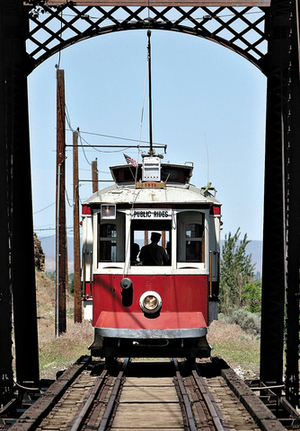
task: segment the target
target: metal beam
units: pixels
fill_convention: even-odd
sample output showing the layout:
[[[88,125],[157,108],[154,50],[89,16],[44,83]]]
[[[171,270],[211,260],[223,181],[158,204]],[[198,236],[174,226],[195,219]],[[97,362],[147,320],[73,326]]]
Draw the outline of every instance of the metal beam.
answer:
[[[1,229],[9,225],[9,247],[11,247],[0,266],[7,263],[7,258],[11,259],[6,270],[10,270],[8,281],[6,274],[4,281],[7,285],[1,288],[6,289],[12,288],[13,300],[17,382],[24,386],[37,386],[39,379],[35,280],[31,186],[28,115],[26,63],[27,59],[25,45],[27,30],[28,17],[24,17],[23,5],[21,0],[1,0],[1,19],[3,20],[4,36],[1,67],[1,77],[5,77],[5,82],[0,84],[5,97],[1,101],[2,106],[1,111],[2,136],[1,143],[4,147],[0,157],[6,160],[6,180],[0,187],[9,191],[9,205],[5,196],[2,197]],[[2,244],[6,253],[8,244]],[[5,353],[10,357],[9,350]],[[2,212],[5,207],[5,216]]]
[[[168,7],[179,7],[190,6],[194,7],[201,6],[234,7],[257,6],[266,7],[270,6],[270,0],[206,0],[183,0],[179,1],[173,0],[154,0],[150,1],[144,0],[96,0],[79,0],[72,2],[74,6],[131,6]],[[49,6],[57,6],[69,4],[69,0],[48,0],[46,3]],[[45,2],[40,0],[40,4],[45,4]],[[31,3],[33,2],[27,1],[25,3]],[[33,3],[38,4],[39,2],[35,2]]]
[[[10,161],[8,155],[8,140],[6,122],[7,99],[6,76],[6,70],[0,66],[0,171],[0,239],[0,341],[0,405],[5,403],[12,397],[13,387],[12,354],[11,348],[12,344],[12,305],[10,289],[11,285],[10,258],[10,233],[11,229],[10,224],[10,185],[9,181],[10,169]],[[3,1],[0,4],[0,65],[4,65],[6,56],[6,40],[7,24],[6,20],[7,6]]]
[[[287,399],[295,406],[299,404],[299,305],[300,233],[300,201],[299,197],[300,183],[300,129],[299,125],[300,111],[300,77],[299,68],[300,64],[299,45],[299,19],[298,0],[293,0],[291,3],[291,12],[290,16],[291,28],[289,34],[289,62],[287,86],[286,136],[285,142],[286,164],[285,182],[286,184],[286,207],[287,221],[286,225],[287,237],[287,280],[286,303],[286,392]]]
[[[286,301],[286,370],[285,389],[287,398],[295,407],[299,402],[299,373],[298,369],[299,323],[299,276],[300,236],[300,202],[299,198],[300,180],[300,129],[299,124],[300,102],[299,45],[298,1],[274,0],[272,4],[266,31],[270,34],[267,71],[268,79],[266,140],[264,222],[263,279],[262,302],[261,351],[261,379],[268,384],[281,384],[283,377],[284,307]]]
[[[260,379],[268,384],[281,384],[283,376],[283,336],[284,314],[285,274],[284,210],[284,191],[283,187],[284,171],[283,151],[284,137],[284,115],[285,109],[282,90],[286,74],[287,63],[286,48],[286,27],[288,23],[288,8],[279,8],[281,0],[272,2],[271,10],[267,18],[267,30],[270,34],[268,57],[267,108],[266,129],[265,176],[264,211],[263,241],[262,302],[261,339]]]

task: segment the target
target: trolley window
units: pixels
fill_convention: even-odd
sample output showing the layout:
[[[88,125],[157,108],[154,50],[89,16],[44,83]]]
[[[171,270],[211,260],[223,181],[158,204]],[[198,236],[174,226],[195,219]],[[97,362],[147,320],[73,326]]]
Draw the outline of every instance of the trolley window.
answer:
[[[98,246],[97,248],[98,262],[124,262],[124,214],[117,214],[117,220],[101,220],[100,212],[98,215]]]
[[[161,265],[171,265],[171,221],[161,220],[133,220],[131,224],[131,238],[130,251],[131,255],[130,257],[131,265],[144,265],[148,266]],[[147,249],[142,252],[143,247],[151,244],[151,239],[152,233],[157,233],[155,240],[160,236],[157,244],[160,248],[158,257],[154,255],[154,260],[151,258],[147,263],[145,256]],[[150,254],[152,254],[153,250],[149,250]],[[142,260],[143,256],[145,260],[143,262]]]
[[[204,262],[205,249],[204,222],[204,215],[201,213],[192,212],[188,213],[179,214],[178,217],[179,226],[178,233],[178,262]]]

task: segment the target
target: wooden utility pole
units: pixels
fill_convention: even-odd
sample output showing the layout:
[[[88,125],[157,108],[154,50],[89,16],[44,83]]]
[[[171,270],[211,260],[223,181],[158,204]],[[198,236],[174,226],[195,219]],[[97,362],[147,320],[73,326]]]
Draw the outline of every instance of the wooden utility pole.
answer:
[[[97,192],[98,190],[98,176],[97,163],[97,159],[94,161],[92,161],[92,187],[93,193]]]
[[[56,336],[66,331],[66,289],[68,285],[68,273],[67,250],[66,225],[65,196],[65,115],[65,98],[64,75],[64,70],[57,69],[57,159],[56,182],[56,332]]]
[[[73,198],[74,202],[73,217],[74,243],[74,322],[78,323],[82,322],[82,314],[81,291],[80,266],[80,244],[79,221],[79,189],[78,166],[78,131],[73,132]]]

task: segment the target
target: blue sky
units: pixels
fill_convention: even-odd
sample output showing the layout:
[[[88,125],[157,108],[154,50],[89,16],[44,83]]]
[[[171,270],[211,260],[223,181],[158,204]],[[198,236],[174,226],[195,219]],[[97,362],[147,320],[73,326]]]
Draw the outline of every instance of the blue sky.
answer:
[[[194,161],[193,185],[206,186],[208,179],[218,191],[217,198],[222,202],[223,238],[230,230],[233,234],[238,227],[252,240],[262,240],[266,82],[264,75],[252,64],[237,54],[215,43],[193,36],[164,31],[152,31],[153,141],[168,145],[165,161],[177,162]],[[147,66],[147,34],[144,29],[99,36],[61,51],[60,66],[65,72],[66,104],[72,128],[95,134],[82,133],[82,137],[90,144],[123,144],[128,142],[97,135],[110,135],[138,140],[142,129],[141,140],[148,140],[148,95],[145,104],[144,119],[141,127],[141,122]],[[59,56],[55,55],[40,66],[29,76],[29,101],[31,144],[34,227],[39,237],[54,235],[55,215],[56,111],[56,65],[59,61]],[[97,158],[100,179],[110,179],[108,166],[124,163],[123,150],[109,149],[101,151],[86,147],[85,154],[80,149],[79,168],[79,179],[91,179],[91,162]],[[72,150],[67,148],[67,226],[72,227]],[[83,181],[80,185],[80,196],[81,202],[92,193],[92,185]],[[137,160],[137,149],[123,149],[125,153]],[[66,144],[72,144],[72,132],[67,131]],[[67,235],[73,235],[70,228]]]

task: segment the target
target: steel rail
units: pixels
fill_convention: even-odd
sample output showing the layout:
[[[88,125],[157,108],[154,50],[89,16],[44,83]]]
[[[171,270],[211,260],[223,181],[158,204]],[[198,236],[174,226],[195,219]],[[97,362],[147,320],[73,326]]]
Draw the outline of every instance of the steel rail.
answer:
[[[186,416],[187,418],[190,431],[197,431],[197,428],[193,412],[192,411],[191,404],[187,393],[184,384],[179,368],[178,362],[176,358],[173,358],[173,362],[175,367],[176,372],[176,376],[181,394],[183,399]]]
[[[131,358],[126,358],[122,366],[122,368],[118,375],[112,390],[110,398],[103,416],[100,425],[98,429],[98,431],[105,431],[112,414],[115,404],[121,385],[122,380],[124,377],[124,373],[129,363],[130,359]]]
[[[199,371],[197,366],[194,367],[197,369],[192,370],[192,373],[195,381],[198,387],[211,416],[215,427],[217,431],[229,431],[229,427],[225,422],[225,421],[221,412],[217,411],[212,400],[213,400],[213,397],[210,392],[202,377],[196,372]]]
[[[72,426],[69,430],[72,431],[76,431],[80,429],[81,428],[84,421],[92,406],[94,401],[98,394],[100,389],[104,382],[105,378],[107,374],[107,370],[103,370],[101,374],[98,378],[95,383],[90,389],[86,397],[86,401],[79,412],[77,418]]]

